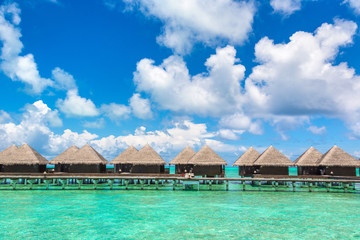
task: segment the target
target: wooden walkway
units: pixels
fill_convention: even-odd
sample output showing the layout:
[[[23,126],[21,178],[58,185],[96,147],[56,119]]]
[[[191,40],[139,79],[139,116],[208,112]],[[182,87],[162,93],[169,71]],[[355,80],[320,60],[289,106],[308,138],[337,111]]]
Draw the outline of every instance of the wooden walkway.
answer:
[[[188,190],[239,190],[243,191],[250,190],[265,190],[282,191],[286,188],[286,191],[292,191],[305,190],[311,192],[315,189],[322,189],[328,192],[333,188],[340,189],[344,192],[353,192],[360,193],[360,177],[311,176],[257,176],[253,178],[245,178],[241,177],[237,178],[205,177],[185,178],[180,175],[170,174],[144,174],[140,175],[134,174],[117,174],[113,173],[101,174],[81,174],[59,173],[36,174],[16,173],[0,173],[0,190],[5,189],[56,189],[54,188],[67,189],[73,187],[80,189],[86,186],[93,186],[93,189],[98,189],[99,185],[103,189],[157,189]]]

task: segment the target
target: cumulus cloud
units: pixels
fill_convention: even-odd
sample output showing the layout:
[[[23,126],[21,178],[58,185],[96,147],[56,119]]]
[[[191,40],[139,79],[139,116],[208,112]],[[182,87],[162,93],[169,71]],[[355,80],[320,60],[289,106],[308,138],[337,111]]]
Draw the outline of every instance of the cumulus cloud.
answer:
[[[164,1],[158,0],[123,0],[133,9],[136,5],[146,16],[157,17],[164,25],[162,33],[157,39],[159,43],[174,50],[177,53],[183,54],[189,52],[194,44],[198,43],[202,43],[210,46],[214,46],[223,41],[229,42],[231,44],[242,44],[247,38],[252,29],[253,18],[256,10],[253,1],[212,0],[185,0],[181,1],[173,0]]]
[[[319,127],[315,126],[311,126],[307,128],[307,130],[316,135],[321,135],[326,133],[327,131],[325,126]]]
[[[244,77],[245,67],[237,62],[240,60],[236,58],[236,50],[231,45],[224,48],[218,48],[215,54],[209,57],[205,64],[209,72],[201,73],[194,76],[190,75],[185,63],[181,57],[173,55],[164,60],[162,64],[158,66],[154,65],[154,61],[150,59],[142,59],[137,65],[137,70],[134,74],[134,81],[137,87],[137,91],[146,93],[150,95],[151,100],[157,104],[159,108],[189,114],[196,114],[206,116],[220,116],[221,114],[233,112],[241,102],[241,89],[240,82]]]
[[[52,78],[54,79],[55,83],[55,87],[59,89],[66,90],[77,89],[77,86],[74,77],[70,74],[66,72],[62,69],[58,67],[56,67],[56,68],[52,70]]]
[[[32,94],[40,94],[46,87],[54,85],[52,80],[41,77],[37,68],[37,65],[32,54],[28,54],[23,56],[21,54],[23,48],[23,44],[20,40],[21,34],[18,26],[21,20],[20,15],[20,10],[16,3],[11,4],[0,5],[0,38],[2,45],[0,58],[1,58],[0,68],[6,75],[14,81],[20,81],[26,84],[26,91]]]
[[[62,122],[58,115],[57,110],[52,110],[45,104],[40,100],[32,104],[29,104],[25,106],[21,121],[17,124],[11,121],[12,122],[0,123],[0,144],[2,149],[12,144],[16,144],[19,145],[25,142],[31,143],[35,147],[42,149],[49,139],[49,135],[52,133],[48,126],[61,126]]]
[[[354,9],[355,13],[360,14],[360,1],[358,0],[345,0],[344,3],[348,3],[350,7]]]
[[[292,13],[301,9],[301,4],[302,0],[270,0],[270,4],[272,8],[273,8],[275,12],[278,12],[285,15],[291,15]]]
[[[0,110],[0,123],[4,123],[9,121],[12,120],[11,116],[9,115],[11,114],[9,114],[3,110]]]
[[[234,113],[236,114],[227,115],[221,118],[220,120],[220,124],[221,126],[230,128],[242,131],[242,132],[247,131],[254,134],[258,134],[258,135],[263,133],[263,130],[260,121],[252,121],[250,117],[246,116],[242,113]]]
[[[94,103],[89,99],[84,98],[79,96],[78,91],[77,89],[72,89],[67,92],[67,95],[65,99],[59,99],[56,104],[60,111],[66,114],[66,116],[71,117],[90,117],[97,116],[100,114]]]
[[[275,44],[272,40],[266,37],[260,40],[255,47],[255,56],[259,65],[253,68],[252,72],[245,84],[247,104],[247,113],[252,112],[252,115],[290,116],[304,116],[319,115],[335,117],[345,120],[353,131],[360,134],[360,126],[358,122],[360,111],[360,101],[358,94],[360,87],[360,78],[355,73],[354,69],[348,67],[346,63],[334,64],[333,61],[339,52],[339,48],[351,44],[358,25],[353,22],[339,19],[335,19],[335,24],[324,23],[316,30],[314,34],[305,32],[297,32],[291,36],[288,43]]]
[[[197,124],[187,120],[173,123],[173,126],[164,130],[148,131],[142,126],[136,129],[134,134],[116,137],[112,135],[107,137],[104,137],[98,140],[93,140],[91,143],[107,155],[114,155],[119,154],[119,149],[123,149],[131,145],[135,146],[139,149],[148,143],[153,146],[156,151],[163,153],[167,153],[170,151],[177,151],[181,150],[188,145],[194,148],[201,146],[204,144],[208,144],[220,151],[232,151],[238,149],[231,145],[225,144],[213,138],[217,137],[217,133],[213,132],[208,132],[206,124]]]
[[[121,104],[111,103],[109,104],[105,104],[101,105],[101,110],[107,117],[116,122],[122,119],[124,119],[128,118],[131,112],[131,111],[130,107]]]
[[[142,119],[147,119],[152,118],[153,114],[152,114],[150,101],[148,99],[144,99],[140,97],[140,94],[136,93],[130,98],[129,103],[130,101],[130,106],[134,115],[135,116]]]
[[[83,126],[86,128],[93,128],[100,129],[105,127],[105,122],[104,118],[100,118],[94,121],[84,121]]]

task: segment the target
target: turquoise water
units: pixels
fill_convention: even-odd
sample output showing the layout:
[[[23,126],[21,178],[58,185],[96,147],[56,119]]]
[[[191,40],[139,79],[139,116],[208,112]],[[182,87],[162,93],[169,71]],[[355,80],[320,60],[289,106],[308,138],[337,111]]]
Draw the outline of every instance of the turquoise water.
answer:
[[[1,209],[0,214],[0,239],[198,239],[317,239],[321,238],[332,239],[360,239],[360,194],[324,193],[247,192],[215,192],[159,191],[148,190],[140,191],[93,191],[89,190],[53,191],[5,191],[0,192]]]

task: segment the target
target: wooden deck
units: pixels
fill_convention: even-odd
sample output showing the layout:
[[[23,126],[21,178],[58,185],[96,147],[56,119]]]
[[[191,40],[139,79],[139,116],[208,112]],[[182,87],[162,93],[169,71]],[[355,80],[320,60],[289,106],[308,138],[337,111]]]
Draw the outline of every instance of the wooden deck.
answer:
[[[96,173],[92,174],[58,173],[0,173],[0,189],[37,189],[41,188],[50,189],[69,189],[75,187],[79,189],[85,186],[92,186],[95,190],[100,186],[104,189],[154,189],[160,189],[185,190],[192,185],[196,186],[195,190],[205,190],[252,190],[256,189],[260,191],[264,189],[270,189],[277,191],[286,189],[286,191],[294,191],[306,189],[311,192],[315,189],[322,189],[328,192],[335,186],[343,190],[343,192],[351,192],[360,193],[360,177],[313,176],[276,176],[264,175],[251,178],[237,177],[239,178],[216,177],[204,177],[186,178],[180,175],[170,174],[136,174]]]

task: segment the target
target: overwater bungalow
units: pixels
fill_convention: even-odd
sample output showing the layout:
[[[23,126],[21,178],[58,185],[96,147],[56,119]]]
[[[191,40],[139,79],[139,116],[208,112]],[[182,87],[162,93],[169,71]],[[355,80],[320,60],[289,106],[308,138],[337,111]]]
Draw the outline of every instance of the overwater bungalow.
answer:
[[[256,171],[257,174],[268,175],[288,175],[289,173],[289,166],[293,166],[293,162],[284,155],[282,153],[272,146],[271,146],[265,150],[258,158],[254,163],[254,167],[255,166],[257,170]]]
[[[356,176],[356,168],[360,166],[360,160],[357,159],[346,152],[342,149],[335,145],[327,152],[323,155],[320,161],[319,165],[325,175],[344,176]]]
[[[225,160],[220,157],[217,153],[212,150],[209,146],[205,145],[188,161],[188,164],[193,166],[192,172],[196,175],[213,177],[216,176],[224,176],[225,174],[225,167],[227,164]]]
[[[114,171],[115,173],[122,172],[131,172],[131,168],[133,167],[134,161],[134,157],[138,152],[138,150],[133,146],[129,146],[127,149],[120,153],[117,157],[113,159],[110,163],[114,165]]]
[[[46,169],[46,165],[48,161],[36,151],[27,144],[23,144],[23,145],[17,148],[14,144],[0,153],[0,172],[8,172],[35,173],[44,172]]]
[[[147,143],[144,147],[135,154],[131,156],[131,160],[129,160],[130,164],[132,164],[130,169],[129,172],[134,173],[165,173],[165,167],[166,163],[164,159],[148,144]]]
[[[294,163],[297,168],[298,175],[319,175],[321,174],[320,170],[319,163],[323,155],[322,153],[321,153],[313,147],[311,147],[296,159]]]
[[[238,158],[232,166],[238,166],[239,168],[239,175],[245,177],[249,177],[253,176],[254,172],[256,169],[254,165],[254,163],[256,160],[260,155],[260,153],[256,151],[253,147],[250,147],[249,149]]]
[[[55,164],[55,172],[80,173],[106,173],[106,168],[107,160],[93,148],[89,144],[85,144],[82,148],[78,149],[76,146],[72,146],[56,157],[50,161],[51,164]]]
[[[196,153],[190,146],[186,146],[172,161],[170,161],[169,165],[175,165],[175,173],[178,174],[182,174],[186,172],[190,172],[190,171],[193,167],[193,165],[188,164],[188,162]]]

